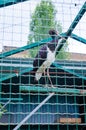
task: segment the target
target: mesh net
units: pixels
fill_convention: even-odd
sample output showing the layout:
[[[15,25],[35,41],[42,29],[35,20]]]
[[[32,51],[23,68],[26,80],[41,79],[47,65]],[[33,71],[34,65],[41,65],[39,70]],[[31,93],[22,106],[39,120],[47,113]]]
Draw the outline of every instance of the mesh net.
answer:
[[[86,48],[86,41],[85,37],[86,33],[86,20],[85,22],[86,14],[86,4],[85,0],[76,0],[78,1],[70,0],[69,1],[63,0],[58,1],[56,0],[42,0],[34,1],[36,0],[18,1],[9,0],[10,4],[4,3],[4,7],[0,7],[0,70],[0,129],[9,130],[55,130],[86,130],[86,86],[86,56],[85,52]],[[34,84],[35,68],[33,70],[33,62],[38,51],[40,47],[52,41],[48,33],[48,31],[53,28],[58,31],[61,36],[66,37],[67,41],[60,51],[56,58],[55,62],[49,67],[49,76],[46,69],[42,76],[38,82]],[[39,68],[41,67],[37,66]]]

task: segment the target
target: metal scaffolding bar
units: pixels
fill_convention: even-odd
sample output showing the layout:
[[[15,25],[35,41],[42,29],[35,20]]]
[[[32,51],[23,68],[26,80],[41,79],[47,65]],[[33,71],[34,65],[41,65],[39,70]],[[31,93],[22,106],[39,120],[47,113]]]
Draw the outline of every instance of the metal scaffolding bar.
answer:
[[[64,68],[64,66],[58,65],[58,64],[54,62],[53,65],[58,68],[63,70],[71,74],[73,74],[73,75],[85,80],[86,80],[86,77],[79,74],[75,72],[68,69]]]
[[[37,93],[41,92],[39,93],[43,92],[50,93],[48,92],[62,93],[71,94],[75,94],[79,95],[82,94],[82,90],[81,89],[69,88],[65,88],[67,87],[63,88],[53,87],[54,88],[49,87],[45,87],[37,86],[37,87],[33,85],[34,86],[22,86],[18,87],[20,88],[20,91],[25,92],[39,92]],[[86,90],[83,90],[83,94],[85,94],[86,96]]]
[[[0,78],[0,82],[2,82],[3,81],[11,78],[14,77],[21,75],[26,72],[29,72],[34,69],[31,67],[27,68],[29,69],[25,69],[18,73],[19,74],[13,73],[9,74],[6,76],[2,76],[4,77]]]
[[[38,112],[38,109],[44,105],[54,94],[55,93],[51,93],[48,95],[49,96],[45,98],[32,112],[30,112],[30,114],[25,117],[13,130],[17,130],[30,118],[37,110]]]
[[[33,48],[38,46],[41,45],[45,44],[47,42],[51,41],[51,38],[47,38],[49,39],[45,39],[41,41],[31,44],[27,45],[23,47],[21,47],[17,49],[6,52],[5,52],[1,54],[0,55],[0,59],[4,58],[11,55],[21,52],[25,50]],[[69,28],[67,32],[62,34],[66,34],[64,35],[67,36],[67,39],[69,35],[70,36],[72,32],[78,23],[80,19],[81,19],[84,14],[86,10],[86,1],[80,10],[72,23]]]
[[[85,2],[82,7],[73,21],[68,30],[66,33],[66,36],[70,36],[72,32],[80,20],[84,14],[86,10],[86,2]]]
[[[23,1],[19,0],[1,0],[0,3],[0,8],[12,5],[17,4],[17,3],[26,1],[28,0],[21,0]]]
[[[1,54],[0,55],[0,59],[4,58],[8,56],[13,55],[17,53],[19,53],[26,50],[39,46],[43,45],[47,42],[51,41],[51,38],[46,38],[48,39],[45,39],[41,41],[29,44],[25,46],[17,48],[18,49],[11,50],[7,52],[5,52]]]
[[[76,40],[85,44],[86,44],[86,39],[83,38],[72,33],[71,36],[72,39]]]

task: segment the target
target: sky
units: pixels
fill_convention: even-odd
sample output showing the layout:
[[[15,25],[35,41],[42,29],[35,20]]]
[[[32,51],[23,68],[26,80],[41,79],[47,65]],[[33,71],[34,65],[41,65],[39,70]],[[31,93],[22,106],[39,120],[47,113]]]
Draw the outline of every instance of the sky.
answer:
[[[36,6],[40,1],[41,0],[30,0],[25,2],[24,2],[9,6],[8,7],[0,8],[0,52],[3,48],[3,46],[8,46],[21,47],[27,45],[28,37],[28,36],[30,32],[29,30],[31,18],[32,13],[33,13]],[[83,4],[84,4],[85,0],[52,0],[53,4],[55,5],[55,9],[57,10],[56,20],[61,22],[62,24],[63,32],[66,32],[69,27],[79,11]],[[85,53],[86,55],[86,45],[80,42],[77,42],[77,41],[70,38],[69,37],[68,42],[69,42],[68,51],[73,52],[81,53]],[[73,33],[84,38],[86,38],[86,12],[74,30]]]

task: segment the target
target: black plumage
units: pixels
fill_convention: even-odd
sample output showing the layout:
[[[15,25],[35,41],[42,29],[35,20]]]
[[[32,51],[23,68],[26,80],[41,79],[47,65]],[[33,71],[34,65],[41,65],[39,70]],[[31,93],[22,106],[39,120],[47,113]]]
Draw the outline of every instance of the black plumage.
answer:
[[[49,68],[51,64],[55,61],[55,57],[58,52],[62,48],[63,44],[66,40],[59,35],[57,33],[55,30],[50,30],[49,33],[52,38],[51,42],[47,43],[43,46],[41,47],[36,56],[33,62],[33,66],[35,71],[35,79],[33,79],[37,82],[41,77],[43,72],[45,75],[45,69],[47,69],[47,74],[52,85],[52,82],[49,75]]]

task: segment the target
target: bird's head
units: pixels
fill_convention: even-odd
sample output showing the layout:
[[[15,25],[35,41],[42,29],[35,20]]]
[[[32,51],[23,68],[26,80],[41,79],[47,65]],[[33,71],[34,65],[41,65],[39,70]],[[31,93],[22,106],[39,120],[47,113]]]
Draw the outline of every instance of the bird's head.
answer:
[[[57,35],[58,37],[58,32],[56,30],[52,29],[48,31],[50,32],[49,33],[53,40]]]

